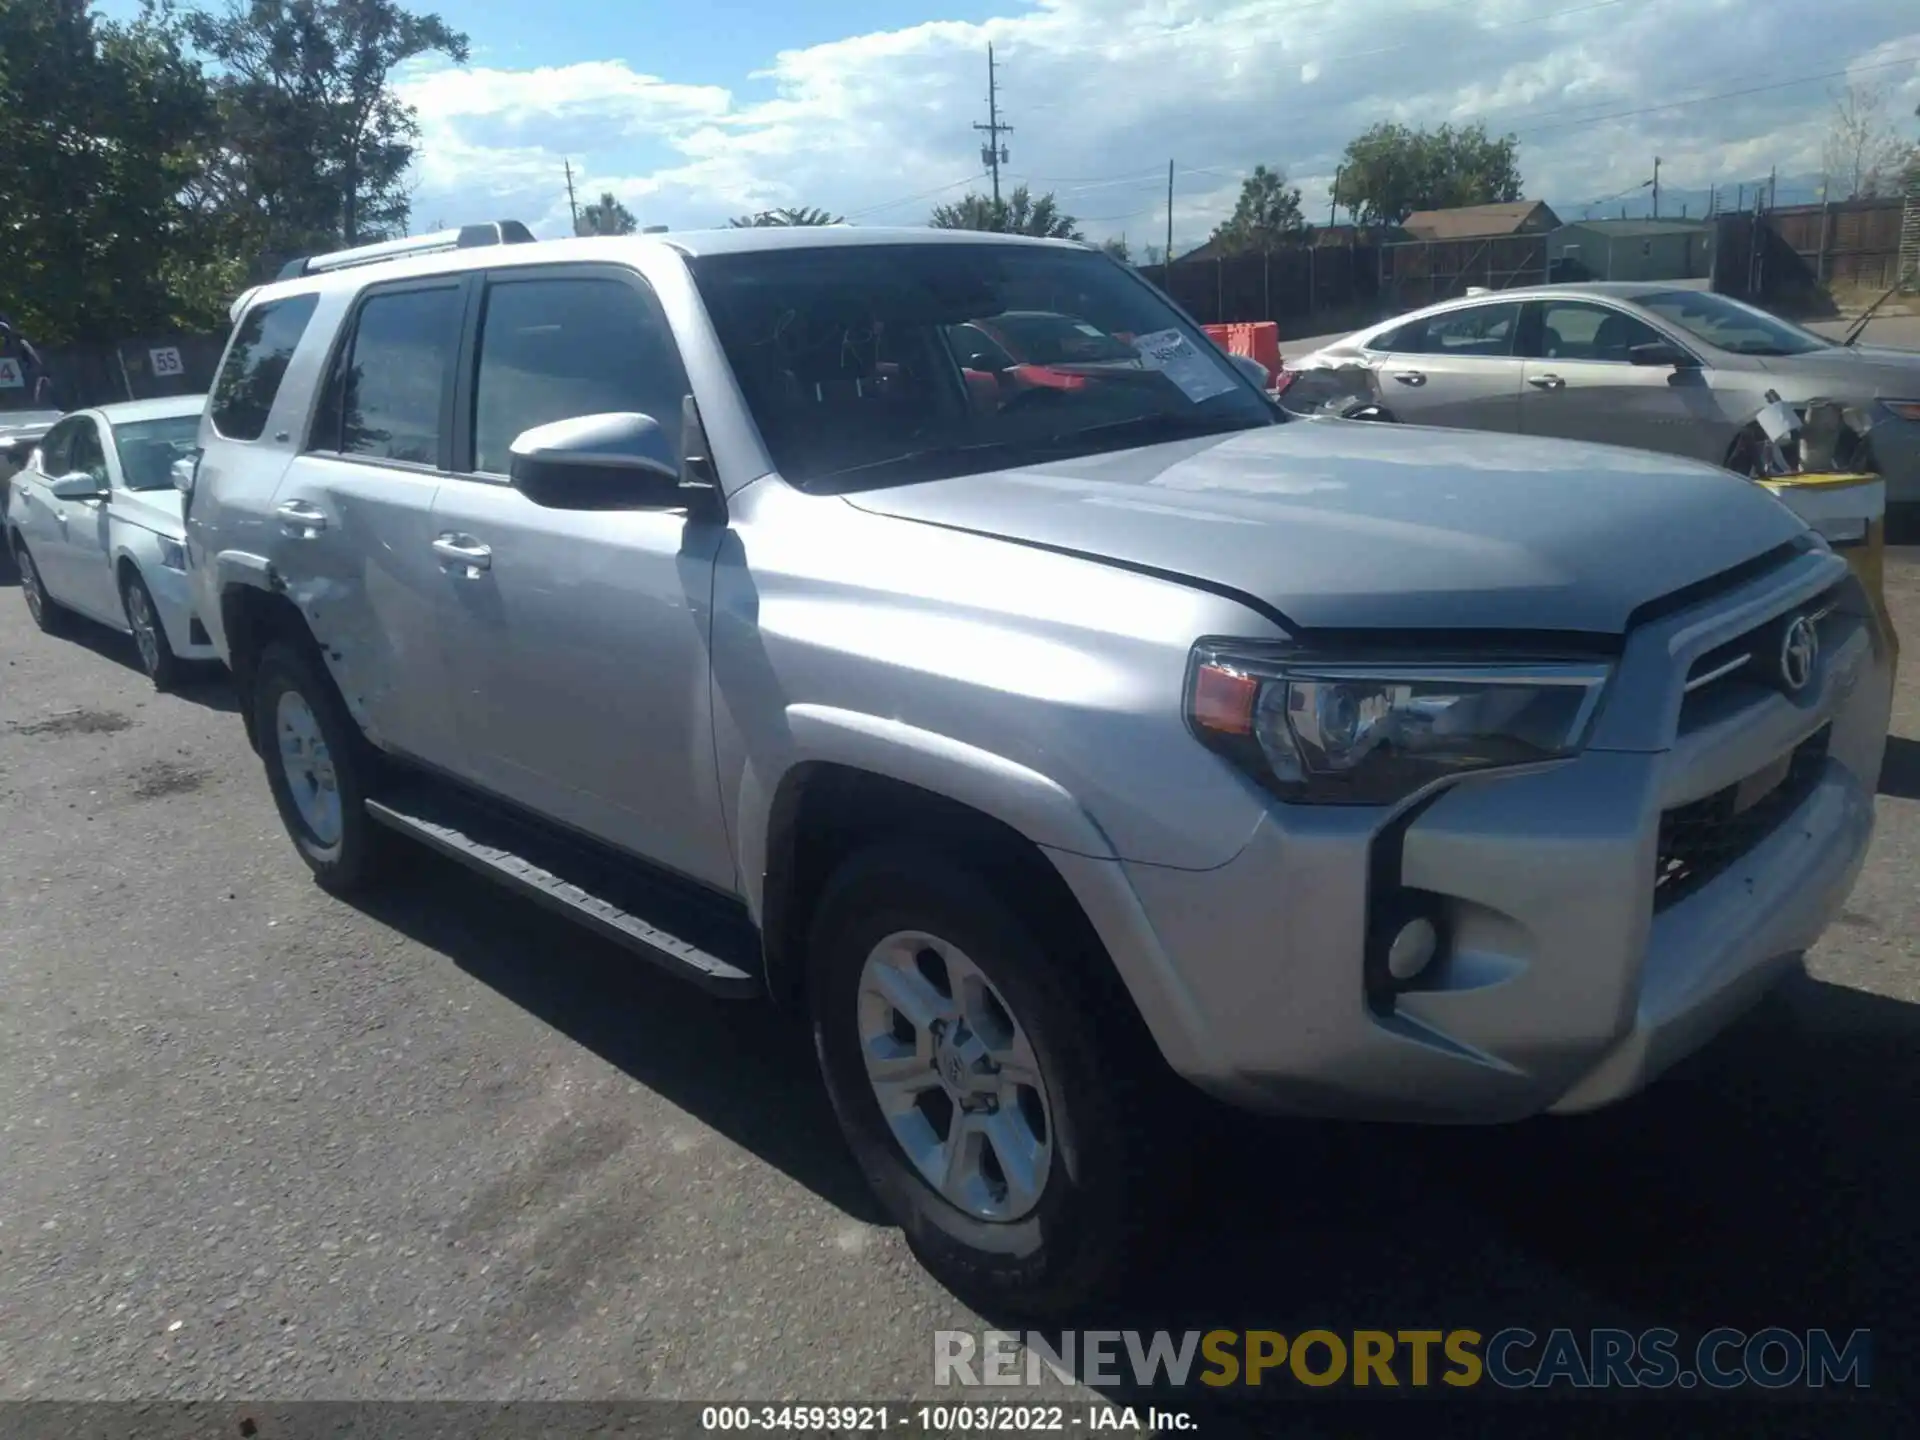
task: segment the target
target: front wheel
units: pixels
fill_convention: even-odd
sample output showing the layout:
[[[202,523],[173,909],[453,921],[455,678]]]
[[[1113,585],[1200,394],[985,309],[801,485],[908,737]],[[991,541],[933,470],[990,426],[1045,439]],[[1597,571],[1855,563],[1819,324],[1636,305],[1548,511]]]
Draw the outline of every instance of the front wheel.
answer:
[[[809,986],[816,1048],[836,1115],[871,1186],[927,1269],[962,1295],[1040,1315],[1064,1312],[1113,1291],[1139,1254],[1137,1238],[1168,1197],[1180,1167],[1169,1159],[1153,1099],[1157,1055],[1144,1055],[1078,957],[1064,956],[975,872],[940,855],[896,845],[872,850],[846,863],[821,899],[811,937]]]
[[[323,888],[341,894],[361,887],[376,876],[389,836],[368,817],[364,807],[376,762],[374,753],[348,715],[331,680],[309,654],[280,642],[265,649],[255,667],[251,696],[256,735],[275,803],[297,850]]]
[[[120,585],[123,609],[138,650],[143,669],[158,691],[170,690],[181,676],[181,663],[172,650],[149,589],[136,571],[127,569]]]

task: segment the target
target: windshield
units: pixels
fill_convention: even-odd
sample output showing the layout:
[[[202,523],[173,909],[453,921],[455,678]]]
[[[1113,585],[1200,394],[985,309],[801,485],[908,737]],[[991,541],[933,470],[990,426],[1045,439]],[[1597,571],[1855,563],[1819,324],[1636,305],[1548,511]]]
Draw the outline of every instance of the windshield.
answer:
[[[112,430],[119,457],[125,489],[136,491],[165,490],[173,485],[172,468],[175,461],[192,455],[197,448],[200,416],[189,415],[114,424]]]
[[[1637,303],[1706,343],[1732,353],[1761,357],[1794,355],[1831,347],[1833,342],[1751,306],[1722,295],[1700,291],[1672,291],[1637,297]]]
[[[855,470],[866,483],[982,471],[1058,454],[1082,453],[1275,423],[1282,418],[1212,344],[1143,283],[1105,256],[1073,250],[994,244],[914,244],[753,252],[697,258],[691,267],[752,413],[783,477],[805,488],[829,488]]]

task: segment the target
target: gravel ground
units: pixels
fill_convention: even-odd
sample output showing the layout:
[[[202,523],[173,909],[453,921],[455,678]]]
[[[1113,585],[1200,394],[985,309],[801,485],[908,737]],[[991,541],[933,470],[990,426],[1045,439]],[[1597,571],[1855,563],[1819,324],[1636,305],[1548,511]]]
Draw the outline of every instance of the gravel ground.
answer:
[[[802,1038],[766,1009],[710,1000],[429,856],[381,898],[350,906],[315,889],[284,838],[223,685],[155,697],[134,669],[130,644],[101,632],[57,642],[34,631],[9,581],[0,602],[0,1398],[792,1398],[840,1401],[930,1395],[932,1331],[984,1323],[926,1278],[866,1196],[839,1143]],[[1164,1329],[1652,1325],[1875,1329],[1875,1400],[1914,1400],[1920,1305],[1913,1202],[1920,1193],[1920,684],[1918,656],[1905,667],[1873,856],[1850,906],[1798,978],[1726,1037],[1638,1100],[1596,1116],[1479,1131],[1228,1123],[1211,1144],[1191,1212],[1135,1303],[1094,1323]],[[1920,637],[1920,549],[1893,555],[1892,599],[1906,635]],[[1812,1433],[1887,1433],[1888,1415],[1855,1407]],[[1322,1407],[1288,1433],[1358,1433]],[[1686,1405],[1683,1433],[1706,1433],[1707,1412]]]

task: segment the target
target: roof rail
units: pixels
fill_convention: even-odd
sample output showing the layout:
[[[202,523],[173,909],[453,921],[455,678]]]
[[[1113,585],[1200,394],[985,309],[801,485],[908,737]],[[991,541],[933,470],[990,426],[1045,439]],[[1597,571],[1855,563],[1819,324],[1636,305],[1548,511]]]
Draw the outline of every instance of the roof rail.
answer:
[[[408,237],[291,260],[279,271],[278,280],[285,280],[396,259],[459,249],[499,245],[533,243],[535,238],[527,227],[519,221],[505,220],[473,224],[415,237]]]

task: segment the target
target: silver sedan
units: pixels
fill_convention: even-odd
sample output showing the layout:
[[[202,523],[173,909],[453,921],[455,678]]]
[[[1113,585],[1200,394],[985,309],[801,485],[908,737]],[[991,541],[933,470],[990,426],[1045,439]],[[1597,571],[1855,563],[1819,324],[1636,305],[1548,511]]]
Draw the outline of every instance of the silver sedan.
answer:
[[[1310,370],[1362,365],[1372,370],[1381,400],[1404,422],[1613,443],[1727,464],[1736,435],[1774,389],[1789,404],[1824,398],[1864,408],[1873,420],[1873,448],[1892,503],[1920,502],[1920,352],[1838,343],[1729,297],[1668,282],[1613,282],[1551,286],[1477,294],[1396,317],[1289,363],[1289,369]]]

